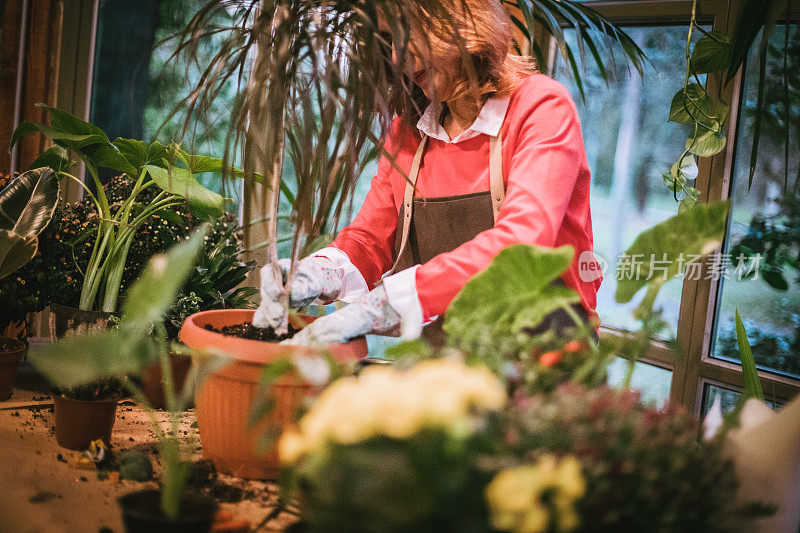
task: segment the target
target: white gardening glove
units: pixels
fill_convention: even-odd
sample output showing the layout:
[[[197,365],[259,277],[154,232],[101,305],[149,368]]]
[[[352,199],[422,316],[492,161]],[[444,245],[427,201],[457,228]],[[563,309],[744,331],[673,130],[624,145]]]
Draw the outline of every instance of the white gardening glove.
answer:
[[[301,260],[297,265],[289,289],[289,307],[297,309],[318,300],[329,303],[337,298],[342,288],[343,270],[330,259],[320,256],[311,256]],[[286,310],[280,303],[291,264],[289,259],[282,259],[277,262],[281,277],[277,280],[277,275],[272,264],[265,265],[261,270],[261,302],[253,317],[253,325],[257,327],[279,327],[288,321]]]
[[[350,339],[369,333],[382,334],[392,333],[400,328],[401,316],[389,305],[385,288],[381,285],[371,291],[359,301],[351,304],[331,314],[319,318],[290,339],[284,340],[282,344],[321,346],[345,342]]]

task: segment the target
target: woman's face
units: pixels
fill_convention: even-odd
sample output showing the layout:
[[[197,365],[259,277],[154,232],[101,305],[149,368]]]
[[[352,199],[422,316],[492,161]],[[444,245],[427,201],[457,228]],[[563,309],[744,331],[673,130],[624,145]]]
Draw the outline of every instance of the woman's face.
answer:
[[[409,39],[403,70],[406,76],[414,83],[421,88],[428,99],[433,100],[446,101],[446,92],[448,84],[447,69],[442,60],[433,56],[430,40],[413,30]],[[400,46],[392,43],[392,60],[398,67],[401,63],[400,55],[402,52]]]

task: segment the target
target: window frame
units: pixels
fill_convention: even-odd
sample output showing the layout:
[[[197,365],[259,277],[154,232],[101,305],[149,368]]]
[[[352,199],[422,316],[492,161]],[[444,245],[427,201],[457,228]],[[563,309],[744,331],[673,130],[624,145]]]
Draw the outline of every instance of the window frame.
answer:
[[[662,340],[653,340],[648,352],[640,361],[672,372],[670,401],[684,406],[700,417],[706,385],[711,384],[740,392],[744,389],[741,365],[712,357],[711,351],[717,309],[720,295],[720,280],[705,279],[705,265],[698,280],[684,279],[682,289],[677,330],[677,346],[683,356],[677,357]],[[711,157],[698,158],[698,174],[695,186],[700,192],[700,201],[720,201],[729,198],[738,137],[741,101],[744,84],[744,66],[725,87],[720,74],[708,74],[706,89],[732,103],[726,132],[727,140],[725,150]],[[592,0],[583,2],[614,23],[623,26],[685,25],[687,29],[691,18],[692,0],[635,0],[615,1]],[[743,0],[705,0],[697,2],[696,23],[711,25],[712,29],[730,36],[733,32],[736,19],[743,5]],[[784,404],[800,393],[800,380],[769,371],[759,370],[762,387],[771,400]],[[539,47],[549,47],[551,60],[547,70],[552,76],[555,66],[554,40],[539,33]],[[800,0],[790,0],[786,11],[779,19],[778,24],[787,19],[790,14],[800,12]],[[620,328],[601,326],[601,336],[621,336],[627,333]]]

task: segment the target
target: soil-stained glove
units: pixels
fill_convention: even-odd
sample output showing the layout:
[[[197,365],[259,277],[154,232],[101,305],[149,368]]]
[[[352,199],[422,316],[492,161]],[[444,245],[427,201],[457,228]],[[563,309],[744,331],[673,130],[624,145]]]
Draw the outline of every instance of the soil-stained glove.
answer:
[[[342,269],[329,259],[321,256],[310,256],[300,261],[297,265],[289,289],[289,308],[300,308],[319,299],[325,303],[336,299],[341,291],[343,274]],[[286,311],[280,303],[290,268],[290,259],[282,259],[277,262],[282,279],[276,279],[275,269],[272,264],[265,265],[261,270],[261,302],[254,315],[253,324],[257,327],[274,327],[283,324],[287,319]]]
[[[281,272],[272,264],[267,264],[260,270],[261,280],[260,291],[261,297],[261,301],[253,316],[252,322],[255,327],[264,328],[271,327],[277,335],[285,334],[288,330],[288,316],[287,311],[280,301],[284,290]]]
[[[359,301],[351,304],[331,314],[319,318],[292,338],[285,340],[283,344],[319,346],[345,342],[350,339],[369,333],[382,334],[392,333],[399,329],[401,322],[401,316],[388,304],[386,289],[381,285],[371,291]]]

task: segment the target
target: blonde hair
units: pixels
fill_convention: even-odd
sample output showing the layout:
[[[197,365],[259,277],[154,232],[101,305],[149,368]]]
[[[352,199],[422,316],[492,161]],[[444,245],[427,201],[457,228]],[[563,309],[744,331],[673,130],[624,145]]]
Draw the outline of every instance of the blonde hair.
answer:
[[[508,96],[515,90],[520,81],[537,70],[532,60],[512,53],[513,22],[499,0],[410,0],[405,7],[412,35],[412,41],[415,46],[434,66],[438,65],[447,78],[446,88],[441,95],[436,95],[438,100],[451,101],[458,100],[479,109],[488,98],[495,96],[503,97]]]

